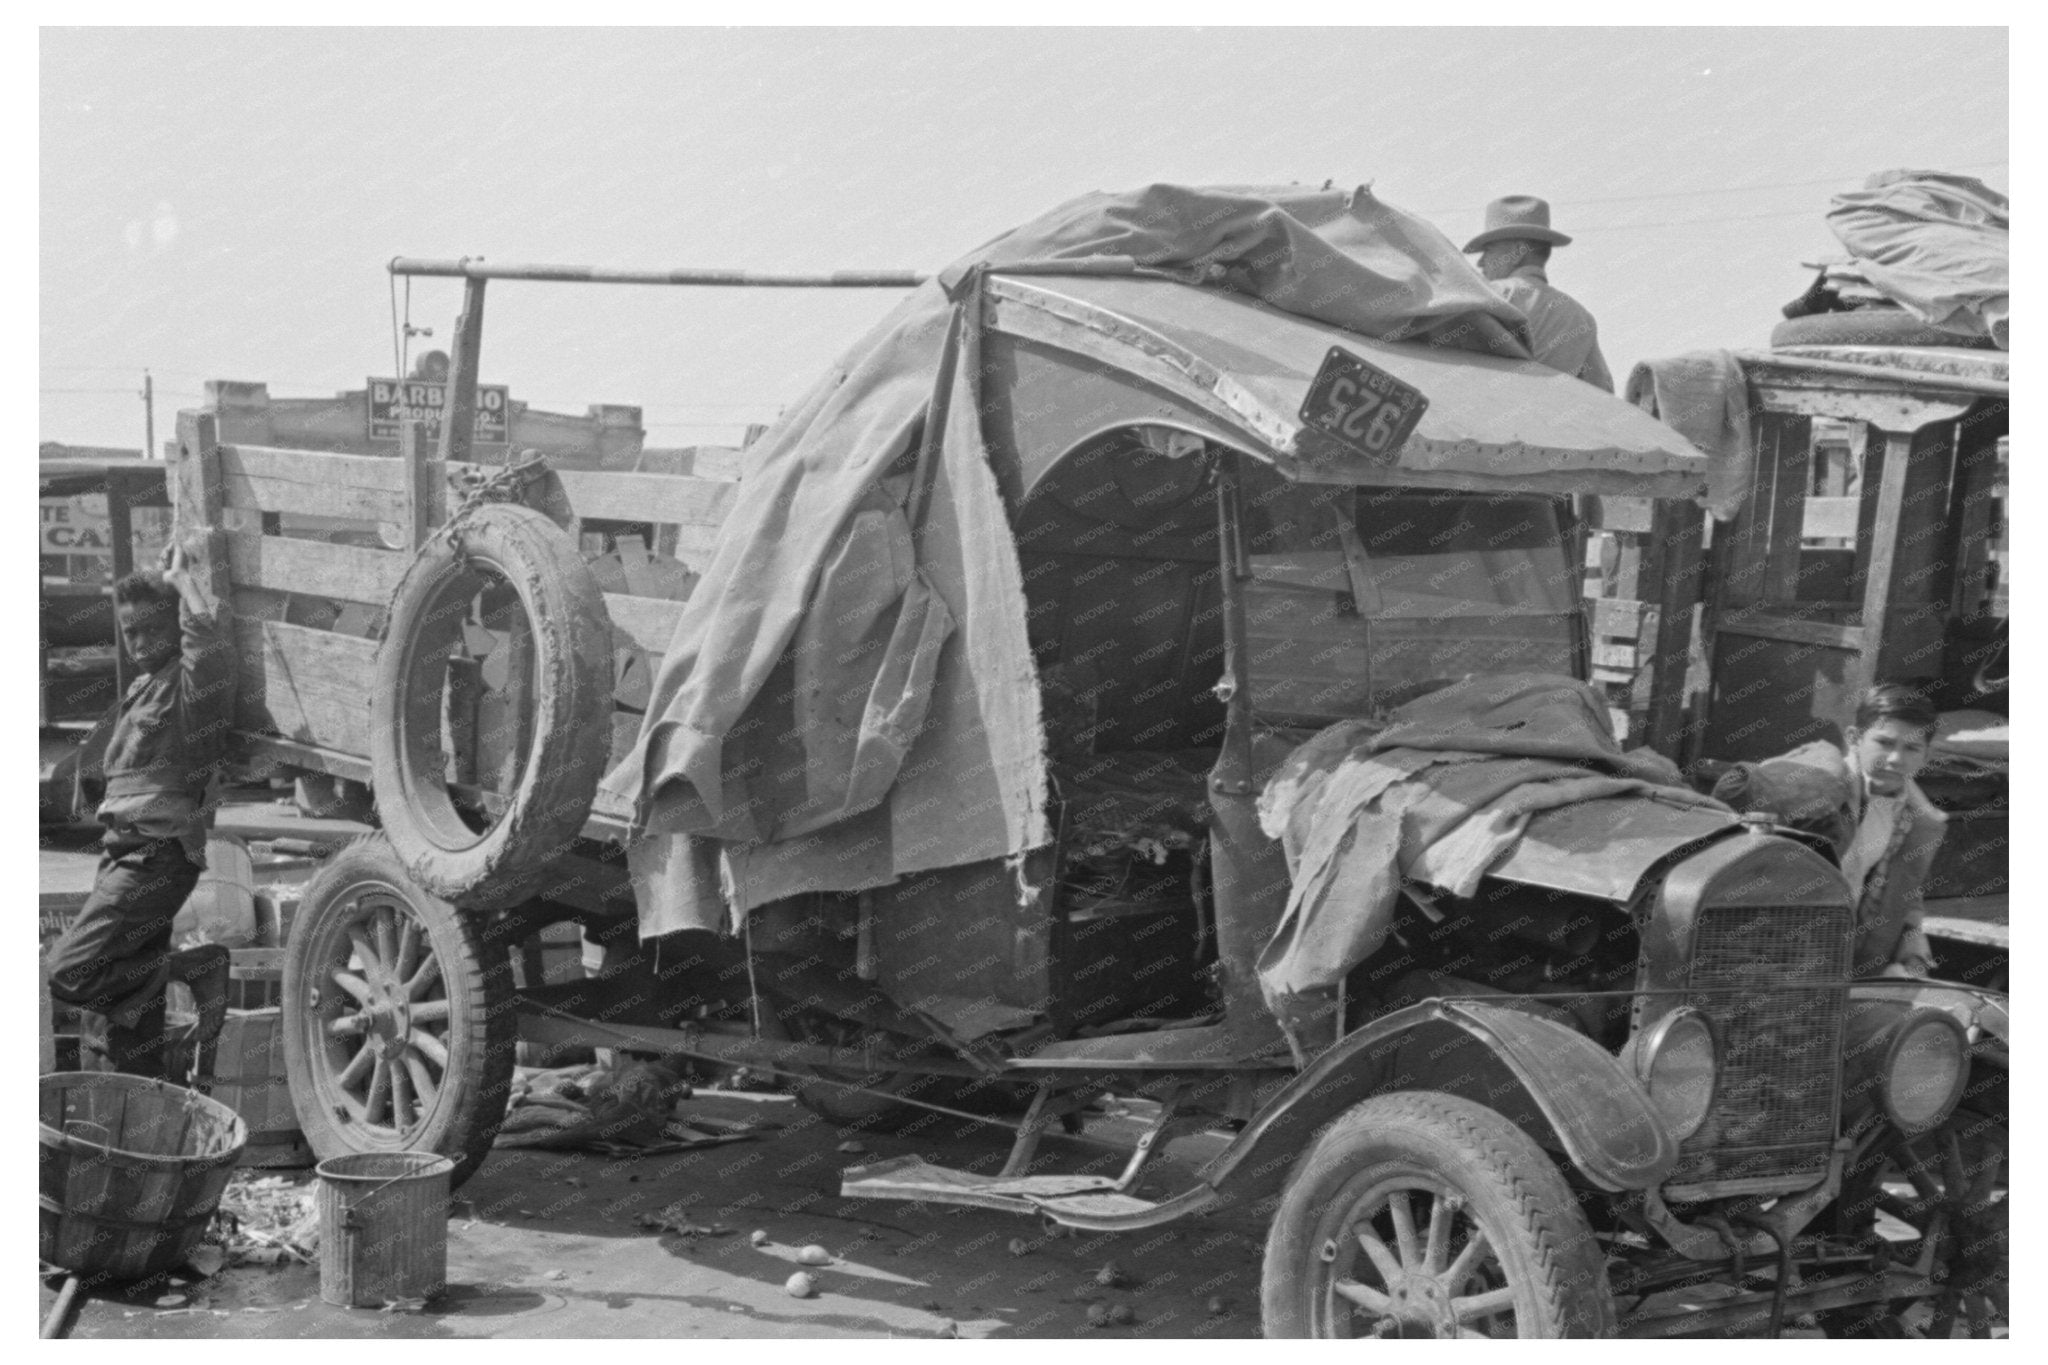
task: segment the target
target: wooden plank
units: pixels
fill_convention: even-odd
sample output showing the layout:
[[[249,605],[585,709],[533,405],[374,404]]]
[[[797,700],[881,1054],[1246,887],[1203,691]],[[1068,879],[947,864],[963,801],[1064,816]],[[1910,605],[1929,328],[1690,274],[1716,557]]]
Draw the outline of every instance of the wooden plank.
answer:
[[[1802,536],[1806,539],[1836,539],[1853,540],[1856,534],[1860,498],[1854,497],[1815,497],[1807,498],[1804,512]]]
[[[1805,422],[1781,426],[1770,486],[1770,520],[1757,599],[1767,602],[1797,601],[1804,508],[1811,461],[1811,423]]]
[[[222,447],[223,498],[227,507],[330,516],[357,521],[405,523],[409,514],[405,465],[390,458],[299,451],[241,445]]]
[[[1838,379],[1817,390],[1782,384],[1752,384],[1753,403],[1774,412],[1831,419],[1867,422],[1886,429],[1913,429],[1930,422],[1958,417],[1973,404],[1969,399],[1942,400],[1908,397],[1894,391],[1853,392],[1842,388]]]
[[[211,412],[181,412],[178,423],[179,465],[175,482],[174,535],[185,543],[193,579],[217,606],[227,603],[232,581],[219,531],[224,518],[223,466],[216,419]]]
[[[619,594],[605,594],[605,603],[615,629],[658,662],[665,653],[685,604],[681,602]]]
[[[1592,661],[1595,669],[1625,671],[1632,677],[1640,664],[1636,645],[1596,642],[1592,646]]]
[[[1624,637],[1632,640],[1637,637],[1647,607],[1644,602],[1632,599],[1603,597],[1590,600],[1593,633],[1598,636]]]
[[[300,769],[321,772],[366,783],[372,780],[371,764],[365,756],[342,753],[303,742],[269,735],[245,734],[239,736],[242,770],[251,776],[261,776],[279,769]]]
[[[409,485],[404,464],[388,455],[371,456],[236,443],[222,446],[223,473],[279,482],[327,486],[340,485],[371,491],[404,493]]]
[[[410,544],[416,549],[424,543],[434,528],[446,520],[446,486],[435,470],[431,468],[422,423],[408,420],[401,426],[400,461],[406,470],[407,518],[406,522]]]
[[[701,446],[695,449],[690,472],[696,477],[715,480],[737,481],[743,477],[746,455],[744,450],[723,447]]]
[[[409,554],[308,540],[237,533],[227,536],[228,557],[235,583],[241,588],[259,588],[385,606],[410,562]]]
[[[1720,633],[1856,651],[1861,651],[1867,634],[1861,626],[1802,620],[1753,610],[1727,613],[1722,618],[1718,627]]]
[[[1607,496],[1589,498],[1590,507],[1589,526],[1599,530],[1640,534],[1649,532],[1652,524],[1654,500],[1646,498]]]
[[[734,502],[737,486],[734,482],[687,476],[601,471],[561,470],[556,472],[577,516],[582,519],[664,523],[715,528],[723,523]]]
[[[1851,696],[1859,696],[1875,682],[1884,625],[1893,590],[1893,568],[1898,552],[1906,489],[1915,435],[1912,431],[1884,431],[1882,472],[1875,518],[1868,543],[1871,549],[1864,586],[1862,620],[1871,630],[1858,642],[1859,658],[1851,677]],[[1865,479],[1871,473],[1866,463]]]
[[[250,734],[279,736],[350,755],[366,755],[369,751],[370,712],[377,642],[273,621],[235,621],[235,637],[240,656],[240,684],[237,697],[237,728]]]
[[[1645,614],[1639,640],[1648,669],[1648,694],[1643,705],[1642,730],[1634,738],[1684,765],[1693,755],[1681,752],[1688,744],[1684,720],[1695,616],[1702,600],[1704,516],[1688,502],[1670,501],[1659,506],[1651,539],[1660,547],[1655,603]]]

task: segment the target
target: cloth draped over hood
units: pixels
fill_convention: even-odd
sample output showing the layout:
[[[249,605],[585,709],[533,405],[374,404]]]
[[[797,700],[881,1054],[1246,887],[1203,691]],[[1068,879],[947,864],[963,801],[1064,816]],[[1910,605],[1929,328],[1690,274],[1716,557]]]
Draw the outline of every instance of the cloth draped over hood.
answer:
[[[1883,294],[1931,326],[1965,337],[1990,337],[2000,349],[2009,350],[2010,277],[2009,258],[2010,209],[2008,199],[1973,177],[1902,168],[1872,175],[1861,190],[1833,196],[1828,225],[1853,258],[1854,269]]]
[[[634,841],[643,937],[722,923],[721,886],[735,913],[799,891],[866,889],[915,871],[1013,855],[1048,842],[1036,679],[1027,643],[1021,571],[980,424],[978,282],[982,271],[1140,274],[1252,294],[1277,308],[1375,337],[1526,358],[1526,318],[1493,292],[1437,228],[1359,191],[1154,187],[1084,196],[982,246],[916,291],[839,360],[752,449],[735,505],[657,671],[641,733],[601,786],[600,801],[658,837]],[[920,463],[928,411],[944,412],[931,460]]]
[[[1637,363],[1626,382],[1624,397],[1677,431],[1709,458],[1706,493],[1699,501],[1709,515],[1722,521],[1733,517],[1747,499],[1753,476],[1755,454],[1747,379],[1733,352],[1724,350],[1708,350]]]
[[[1350,971],[1380,948],[1392,927],[1403,880],[1414,878],[1458,898],[1475,894],[1485,873],[1512,849],[1535,816],[1546,810],[1612,796],[1649,793],[1678,804],[1723,809],[1720,803],[1690,791],[1671,762],[1645,749],[1624,753],[1611,737],[1605,705],[1592,686],[1561,675],[1516,674],[1473,677],[1397,708],[1385,726],[1366,721],[1341,721],[1295,751],[1267,783],[1259,802],[1262,829],[1282,843],[1293,886],[1282,919],[1256,965],[1262,994],[1283,1025],[1313,1013]]]

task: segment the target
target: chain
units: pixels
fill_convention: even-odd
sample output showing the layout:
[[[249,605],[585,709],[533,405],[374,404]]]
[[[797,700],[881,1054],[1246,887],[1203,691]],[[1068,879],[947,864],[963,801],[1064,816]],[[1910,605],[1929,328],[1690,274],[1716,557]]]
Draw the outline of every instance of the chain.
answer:
[[[520,452],[515,461],[502,466],[490,467],[472,465],[460,468],[448,474],[448,486],[459,500],[448,522],[451,526],[478,507],[490,504],[522,502],[529,487],[550,471],[547,461],[537,450],[528,449]]]

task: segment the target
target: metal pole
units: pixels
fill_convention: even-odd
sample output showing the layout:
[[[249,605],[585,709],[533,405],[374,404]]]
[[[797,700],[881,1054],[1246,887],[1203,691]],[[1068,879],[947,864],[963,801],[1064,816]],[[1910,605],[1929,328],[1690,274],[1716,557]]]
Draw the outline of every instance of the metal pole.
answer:
[[[803,288],[915,288],[930,278],[925,274],[906,271],[853,271],[810,273],[782,273],[708,269],[639,270],[549,264],[489,264],[475,257],[452,261],[394,257],[387,266],[393,276],[461,278],[471,280],[500,279],[576,283]]]
[[[144,386],[142,395],[145,406],[145,444],[143,455],[145,459],[155,459],[160,458],[154,438],[153,380],[147,368],[144,374]]]

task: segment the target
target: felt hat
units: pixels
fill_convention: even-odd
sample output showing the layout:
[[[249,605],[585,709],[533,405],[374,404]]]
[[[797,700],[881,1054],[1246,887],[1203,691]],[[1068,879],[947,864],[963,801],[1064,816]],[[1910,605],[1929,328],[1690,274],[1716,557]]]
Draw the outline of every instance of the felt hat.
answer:
[[[1510,195],[1496,199],[1486,206],[1484,230],[1467,243],[1463,252],[1476,252],[1495,242],[1506,240],[1529,240],[1557,246],[1569,244],[1573,238],[1550,228],[1550,206],[1546,200],[1529,195]]]

